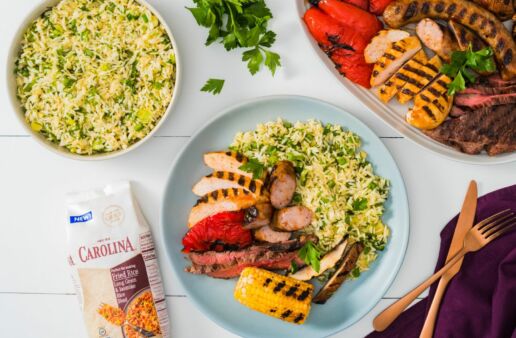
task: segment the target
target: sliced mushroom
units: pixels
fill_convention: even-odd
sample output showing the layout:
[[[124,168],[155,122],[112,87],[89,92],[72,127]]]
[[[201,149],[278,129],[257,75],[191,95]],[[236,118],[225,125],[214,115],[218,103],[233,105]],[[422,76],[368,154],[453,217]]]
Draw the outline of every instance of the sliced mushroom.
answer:
[[[319,291],[312,301],[318,304],[324,304],[338,289],[343,283],[346,279],[348,275],[354,268],[358,259],[358,258],[364,247],[362,243],[357,242],[352,244],[346,252],[340,264],[334,273],[329,279],[326,283]]]
[[[335,266],[342,258],[348,243],[346,238],[336,247],[331,251],[324,256],[320,261],[320,269],[317,273],[311,266],[307,266],[290,275],[290,277],[294,278],[299,280],[306,281],[318,276],[327,270]]]

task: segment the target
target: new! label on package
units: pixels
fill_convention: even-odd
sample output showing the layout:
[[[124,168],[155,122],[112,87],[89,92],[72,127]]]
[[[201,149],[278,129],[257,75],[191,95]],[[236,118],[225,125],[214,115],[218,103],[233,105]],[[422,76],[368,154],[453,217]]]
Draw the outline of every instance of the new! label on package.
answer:
[[[71,268],[72,278],[80,303],[89,337],[110,338],[169,337],[169,323],[164,293],[153,241],[150,229],[132,193],[129,181],[106,186],[102,189],[67,194],[67,231],[69,254],[68,261]]]

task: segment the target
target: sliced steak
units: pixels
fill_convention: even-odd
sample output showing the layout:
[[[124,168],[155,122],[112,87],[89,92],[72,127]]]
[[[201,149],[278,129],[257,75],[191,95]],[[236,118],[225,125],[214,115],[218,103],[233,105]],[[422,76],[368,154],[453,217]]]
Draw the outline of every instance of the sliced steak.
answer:
[[[458,117],[463,115],[469,113],[469,109],[468,111],[465,107],[464,109],[457,106],[453,106],[449,113],[449,116],[452,117]]]
[[[299,258],[297,251],[292,251],[294,252],[282,253],[273,258],[264,257],[252,262],[247,262],[231,265],[193,265],[187,268],[185,271],[196,274],[204,274],[216,278],[222,278],[226,279],[238,277],[243,269],[250,266],[264,268],[270,270],[281,270],[290,268],[292,261],[295,261],[298,266],[304,266],[304,261]]]
[[[463,106],[475,109],[500,105],[506,105],[516,103],[516,91],[511,93],[503,94],[488,95],[468,94],[459,94],[455,96],[454,103],[459,106]]]
[[[236,264],[244,262],[251,262],[262,257],[274,257],[274,254],[279,254],[292,251],[295,251],[302,247],[306,241],[306,239],[296,240],[298,239],[277,243],[267,243],[255,245],[249,247],[241,250],[219,252],[213,251],[209,251],[202,253],[190,253],[186,256],[195,264],[200,265],[225,265]]]
[[[516,104],[508,104],[473,110],[456,118],[449,119],[435,129],[424,131],[425,134],[439,142],[452,146],[463,152],[470,154],[477,154],[485,149],[490,156],[496,155],[502,153],[516,151]]]
[[[488,86],[477,85],[472,87],[467,88],[459,93],[459,95],[468,94],[488,95],[507,94],[516,93],[516,85],[496,87],[490,86]]]
[[[508,80],[504,80],[499,76],[501,75],[496,74],[486,78],[487,83],[492,86],[500,87],[504,87],[509,86],[516,85],[516,78]]]

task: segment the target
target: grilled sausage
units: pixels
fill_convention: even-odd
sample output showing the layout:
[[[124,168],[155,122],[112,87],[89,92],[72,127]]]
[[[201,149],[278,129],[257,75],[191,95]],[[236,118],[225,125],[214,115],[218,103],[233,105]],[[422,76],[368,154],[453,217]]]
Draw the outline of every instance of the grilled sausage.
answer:
[[[487,47],[486,43],[481,39],[472,31],[466,27],[452,20],[448,21],[448,25],[451,31],[454,35],[457,40],[459,49],[462,50],[466,50],[470,43],[473,51],[477,51]]]
[[[270,222],[272,217],[273,209],[271,204],[266,202],[267,203],[259,203],[246,209],[244,219],[244,227],[247,229],[253,229],[268,225]]]
[[[472,0],[473,2],[490,11],[496,15],[501,20],[505,20],[510,19],[514,11],[512,1],[508,0]]]
[[[419,21],[426,17],[447,20],[453,20],[470,28],[475,32],[488,44],[492,47],[497,61],[500,67],[501,72],[503,79],[509,79],[516,76],[516,43],[512,38],[510,33],[496,16],[477,5],[471,2],[464,0],[396,0],[387,6],[384,12],[384,19],[387,24],[394,28],[398,28],[406,24]]]
[[[309,209],[303,206],[298,205],[285,208],[279,210],[274,214],[271,226],[274,230],[281,231],[295,231],[303,229],[311,223],[313,216],[313,212]]]
[[[453,51],[458,49],[457,41],[446,26],[442,26],[432,19],[426,18],[419,22],[416,27],[416,33],[426,47],[433,51],[448,63],[451,59],[451,55]]]
[[[273,230],[270,226],[264,226],[254,231],[254,237],[259,241],[273,243],[285,242],[289,240],[291,236],[291,233],[287,232],[282,232]]]
[[[296,176],[294,166],[291,161],[280,161],[273,168],[270,178],[269,186],[271,203],[275,208],[280,209],[286,207],[291,201],[296,189]]]

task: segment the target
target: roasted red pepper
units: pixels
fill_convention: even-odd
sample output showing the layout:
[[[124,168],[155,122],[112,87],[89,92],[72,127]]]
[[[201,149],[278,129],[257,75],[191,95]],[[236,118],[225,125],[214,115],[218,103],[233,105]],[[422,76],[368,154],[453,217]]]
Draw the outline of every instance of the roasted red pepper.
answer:
[[[205,218],[194,225],[186,234],[183,238],[182,243],[184,247],[182,251],[186,253],[193,251],[200,252],[209,250],[220,251],[231,249],[239,249],[247,246],[252,243],[252,236],[251,231],[243,228],[245,211],[238,211],[236,212],[222,212]]]
[[[369,5],[370,1],[368,0],[340,0],[353,5],[367,11],[369,9]]]
[[[370,0],[369,7],[369,11],[374,14],[379,15],[383,15],[383,13],[385,9],[393,0]]]
[[[374,15],[348,3],[337,0],[310,0],[311,4],[319,8],[338,22],[348,28],[356,30],[358,32],[369,42],[376,33],[382,29],[383,25],[379,19]]]
[[[332,60],[335,64],[338,71],[347,78],[353,82],[358,84],[366,88],[371,88],[370,81],[371,75],[373,68],[373,64],[367,64],[363,54],[355,53],[348,53],[347,55],[343,53],[335,53],[330,56]]]
[[[322,11],[316,8],[311,8],[304,14],[304,20],[310,32],[328,56],[332,59],[340,73],[344,75],[350,80],[366,88],[370,88],[370,80],[372,69],[372,65],[368,65],[365,61],[363,51],[368,42],[358,33],[352,29],[347,28],[341,25]]]
[[[345,27],[317,8],[312,7],[306,11],[303,19],[307,27],[311,34],[326,52],[331,47],[345,49],[358,52],[363,52],[368,43],[362,35],[356,31]]]

